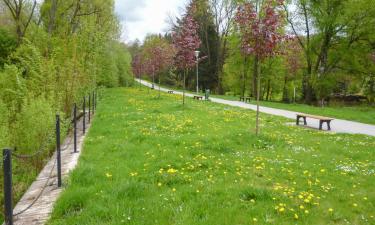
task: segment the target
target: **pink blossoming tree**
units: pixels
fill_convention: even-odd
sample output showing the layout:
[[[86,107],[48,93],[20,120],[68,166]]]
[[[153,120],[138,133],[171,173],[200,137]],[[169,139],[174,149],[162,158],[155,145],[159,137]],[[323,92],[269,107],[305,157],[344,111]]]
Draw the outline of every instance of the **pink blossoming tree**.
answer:
[[[160,84],[161,76],[162,72],[164,72],[173,65],[173,60],[175,53],[173,45],[169,43],[164,39],[160,37],[153,37],[148,40],[145,49],[145,54],[147,58],[146,62],[147,62],[148,73],[152,75],[152,79],[153,81],[152,86],[154,87],[155,80],[155,76],[159,77],[158,78],[159,86],[159,99],[160,97]]]
[[[241,37],[241,47],[242,53],[246,56],[250,55],[254,56],[257,73],[257,104],[256,127],[256,134],[259,135],[259,107],[260,85],[260,65],[264,59],[274,56],[277,52],[278,45],[283,39],[282,29],[284,25],[283,8],[282,9],[283,0],[265,0],[263,1],[258,1],[255,6],[253,3],[244,3],[239,6],[235,17],[235,21],[239,29]]]
[[[141,77],[143,72],[142,63],[142,58],[141,54],[138,54],[134,56],[132,60],[132,69],[133,73],[135,76],[136,77],[141,81]],[[141,87],[141,82],[140,85]]]
[[[187,12],[181,20],[180,26],[176,28],[176,32],[174,32],[172,37],[176,52],[175,60],[175,64],[177,68],[184,71],[183,76],[183,104],[185,104],[185,94],[186,74],[189,69],[195,66],[196,61],[195,56],[195,52],[200,46],[201,42],[199,38],[198,31],[198,23],[194,20],[193,16],[195,9],[194,3],[188,7]]]

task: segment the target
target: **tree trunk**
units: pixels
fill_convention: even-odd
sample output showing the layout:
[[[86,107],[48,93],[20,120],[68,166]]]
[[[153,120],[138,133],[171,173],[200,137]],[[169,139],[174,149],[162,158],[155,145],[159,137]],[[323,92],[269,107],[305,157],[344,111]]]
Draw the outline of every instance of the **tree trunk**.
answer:
[[[289,102],[289,99],[287,87],[287,83],[288,81],[287,76],[286,74],[284,78],[283,93],[283,102]]]
[[[246,81],[245,76],[245,72],[243,69],[242,78],[241,92],[241,96],[245,96],[245,85]]]
[[[254,60],[253,72],[252,87],[252,95],[253,97],[257,97],[257,89],[258,91],[257,86],[258,86],[257,83],[257,78],[259,74],[258,67],[259,61],[257,55]]]
[[[256,121],[256,135],[258,136],[260,132],[259,119],[259,107],[260,101],[259,103],[260,97],[260,75],[261,69],[259,63],[257,63],[257,95],[256,93],[257,99],[257,104]],[[258,57],[256,61],[258,62]]]
[[[266,96],[266,100],[269,101],[270,92],[271,88],[271,81],[272,80],[268,79],[267,86]]]
[[[186,73],[186,69],[184,70],[183,79],[183,107],[185,104],[185,81]]]
[[[161,85],[160,76],[161,76],[159,71],[158,82],[158,87],[159,85],[158,90],[158,96],[159,100],[160,98],[161,92],[160,94],[161,91],[161,86],[160,88]]]
[[[303,92],[304,99],[306,104],[311,104],[313,100],[313,89],[310,82],[311,74],[311,72],[307,71],[309,73],[305,75],[304,76],[302,80],[302,84]]]
[[[51,5],[49,19],[48,28],[48,32],[49,36],[52,36],[52,33],[54,29],[55,25],[56,14],[57,8],[57,1],[59,0],[51,0]]]

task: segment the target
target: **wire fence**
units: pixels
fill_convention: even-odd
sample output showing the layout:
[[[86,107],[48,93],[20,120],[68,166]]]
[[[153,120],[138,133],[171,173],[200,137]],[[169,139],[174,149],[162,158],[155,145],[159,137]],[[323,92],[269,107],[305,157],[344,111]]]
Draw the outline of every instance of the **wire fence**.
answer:
[[[77,149],[78,135],[84,135],[86,131],[86,123],[91,121],[92,116],[96,110],[98,96],[97,91],[93,91],[89,95],[84,97],[82,102],[74,105],[68,118],[61,122],[59,115],[56,115],[56,119],[55,128],[48,131],[48,136],[42,143],[38,149],[38,150],[30,154],[24,154],[18,153],[20,150],[5,148],[3,150],[3,157],[0,161],[0,165],[3,169],[4,205],[4,210],[1,210],[5,219],[5,225],[13,225],[13,218],[22,214],[29,210],[39,200],[43,193],[49,185],[51,179],[55,178],[52,172],[57,170],[57,186],[60,187],[62,183],[61,178],[61,153],[71,148],[73,149],[73,153],[78,153]],[[54,140],[56,152],[53,157],[55,158],[46,178],[46,179],[35,198],[23,209],[13,213],[13,195],[12,188],[13,190],[12,175],[12,160],[22,160],[22,161],[34,159],[44,154],[51,153],[51,146]],[[61,124],[65,127],[66,135],[65,143],[63,148],[61,148],[60,137],[61,139]]]

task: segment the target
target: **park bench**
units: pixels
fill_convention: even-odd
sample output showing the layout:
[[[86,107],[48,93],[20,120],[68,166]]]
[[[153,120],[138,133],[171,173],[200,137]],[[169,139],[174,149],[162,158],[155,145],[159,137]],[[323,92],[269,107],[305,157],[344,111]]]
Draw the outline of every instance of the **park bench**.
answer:
[[[173,94],[175,92],[171,90],[168,91],[169,94]]]
[[[329,131],[330,130],[331,130],[330,124],[333,119],[331,118],[326,117],[322,116],[317,116],[308,114],[298,113],[297,115],[296,124],[299,125],[300,119],[301,118],[303,118],[304,122],[304,125],[307,125],[306,118],[311,118],[319,120],[319,130],[322,130],[323,123],[326,123]]]
[[[193,96],[194,99],[199,100],[203,100],[203,96],[195,96],[197,95]]]
[[[251,97],[249,97],[241,96],[240,99],[240,101],[249,102],[251,101]]]

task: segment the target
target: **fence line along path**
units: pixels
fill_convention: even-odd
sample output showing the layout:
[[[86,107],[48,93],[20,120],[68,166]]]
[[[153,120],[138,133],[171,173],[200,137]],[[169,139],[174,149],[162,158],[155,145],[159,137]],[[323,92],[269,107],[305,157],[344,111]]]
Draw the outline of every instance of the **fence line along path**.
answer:
[[[358,134],[362,134],[371,136],[375,136],[375,125],[361,123],[347,120],[340,119],[336,119],[331,122],[331,127],[333,132],[341,133]],[[302,112],[297,112],[261,106],[260,108],[260,112],[273,115],[284,117],[295,120],[297,114]],[[219,98],[210,97],[210,100],[213,102],[247,109],[256,110],[256,105],[242,102],[239,101],[227,100]],[[319,128],[319,120],[311,119],[312,123],[309,122],[309,127],[317,129]],[[144,80],[134,79],[138,82],[145,86],[150,87],[153,85],[149,82]],[[167,92],[172,89],[161,88],[160,86],[160,91]],[[174,94],[182,95],[182,91],[173,91]],[[192,98],[195,94],[185,93],[185,95]],[[155,84],[154,88],[158,90],[159,86]]]
[[[63,189],[57,187],[56,151],[51,159],[43,169],[38,176],[17,204],[13,211],[14,215],[28,207],[37,197],[38,199],[30,208],[21,214],[14,217],[14,225],[42,225],[48,220],[52,212],[54,203],[55,203]],[[78,152],[74,154],[74,147],[73,134],[69,134],[69,135],[61,146],[61,166],[62,176],[66,178],[70,171],[72,171],[77,165],[79,157],[80,156],[85,135],[82,130],[77,132],[77,148]],[[91,124],[86,122],[86,134]]]

